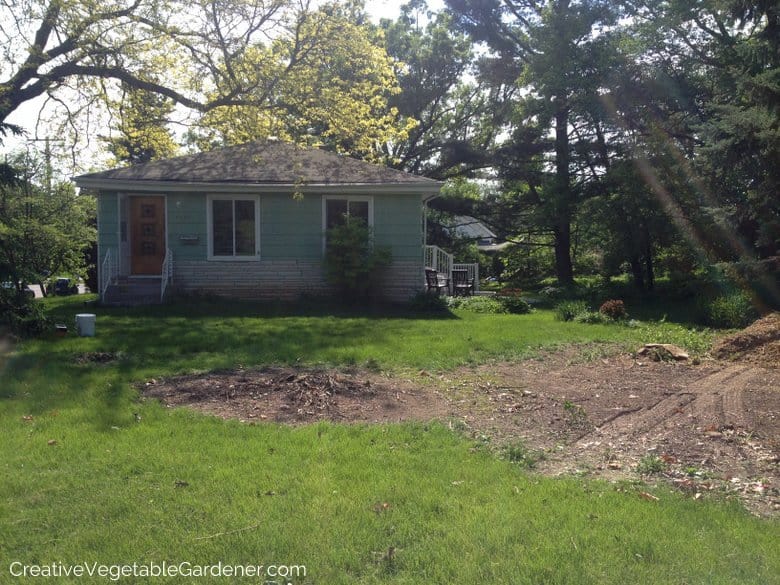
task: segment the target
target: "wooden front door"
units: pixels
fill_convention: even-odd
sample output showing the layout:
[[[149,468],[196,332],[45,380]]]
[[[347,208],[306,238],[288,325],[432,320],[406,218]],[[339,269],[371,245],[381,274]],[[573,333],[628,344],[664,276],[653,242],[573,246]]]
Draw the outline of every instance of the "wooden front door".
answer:
[[[130,200],[131,252],[131,274],[136,275],[161,275],[166,246],[165,227],[165,211],[164,196],[131,196]]]

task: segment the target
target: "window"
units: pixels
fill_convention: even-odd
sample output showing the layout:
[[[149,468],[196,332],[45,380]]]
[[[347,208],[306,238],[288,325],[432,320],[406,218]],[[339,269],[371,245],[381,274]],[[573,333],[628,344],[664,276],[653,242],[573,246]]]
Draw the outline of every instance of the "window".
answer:
[[[210,197],[208,203],[209,247],[209,258],[214,259],[255,259],[258,253],[259,235],[259,202],[257,198],[245,199],[226,197]]]
[[[327,198],[325,201],[325,229],[330,229],[338,225],[343,224],[346,217],[362,219],[369,226],[373,224],[373,219],[370,212],[370,200],[367,198]]]
[[[325,196],[323,199],[323,252],[327,245],[327,230],[344,223],[346,217],[361,219],[369,227],[373,227],[373,201],[372,197],[362,196]]]

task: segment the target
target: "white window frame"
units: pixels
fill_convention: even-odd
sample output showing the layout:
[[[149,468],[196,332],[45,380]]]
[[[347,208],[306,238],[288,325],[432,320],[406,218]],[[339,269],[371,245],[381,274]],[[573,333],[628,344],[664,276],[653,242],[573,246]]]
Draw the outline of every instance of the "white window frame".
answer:
[[[206,217],[207,221],[207,259],[210,261],[238,261],[242,262],[247,261],[259,261],[261,252],[260,245],[260,197],[256,195],[221,194],[219,195],[208,195],[206,199],[207,203]],[[254,201],[255,211],[255,254],[252,256],[239,256],[235,255],[235,218],[234,216],[233,235],[234,240],[233,245],[234,254],[229,256],[225,255],[214,255],[213,246],[213,200],[244,201]],[[233,208],[235,215],[235,204]]]
[[[322,197],[322,251],[325,252],[326,246],[327,216],[327,200],[345,200],[348,202],[352,201],[368,203],[368,227],[373,229],[374,223],[374,198],[370,195],[328,195]]]

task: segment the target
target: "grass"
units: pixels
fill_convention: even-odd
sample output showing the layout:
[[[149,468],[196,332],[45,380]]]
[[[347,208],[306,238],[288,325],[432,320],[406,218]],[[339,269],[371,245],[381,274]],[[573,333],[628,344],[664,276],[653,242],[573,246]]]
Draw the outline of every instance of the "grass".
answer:
[[[711,344],[712,332],[698,331],[677,324],[648,322],[632,327],[603,324],[584,324],[555,321],[552,311],[541,310],[527,315],[498,315],[456,310],[452,313],[426,315],[402,310],[348,311],[319,306],[307,309],[245,303],[203,303],[139,309],[93,309],[97,314],[98,337],[90,340],[69,338],[53,343],[49,340],[27,344],[24,355],[66,357],[77,351],[119,351],[125,354],[124,368],[128,371],[161,372],[203,370],[264,363],[364,364],[371,359],[385,369],[425,368],[444,369],[496,359],[527,357],[540,349],[575,343],[618,343],[634,349],[646,342],[665,342],[678,344],[695,353],[704,352]],[[56,320],[71,324],[75,314],[85,309],[78,301],[65,297],[50,300],[50,309]]]
[[[780,582],[779,524],[750,517],[737,504],[696,500],[656,489],[657,503],[639,498],[639,488],[575,479],[549,479],[527,473],[517,461],[528,459],[519,451],[503,460],[439,424],[282,426],[273,424],[242,425],[138,400],[129,382],[183,372],[272,363],[373,364],[381,369],[441,368],[524,355],[562,343],[603,341],[630,344],[652,340],[706,345],[708,335],[667,324],[642,325],[648,329],[556,322],[549,311],[518,316],[459,313],[440,319],[404,313],[342,313],[330,309],[205,304],[136,310],[98,309],[97,337],[35,340],[22,344],[0,371],[0,582],[9,582],[8,563],[99,562],[103,564],[161,562],[306,565],[307,577],[288,580],[293,583],[765,583]],[[84,308],[76,298],[48,300],[49,310],[65,323]],[[105,364],[78,365],[73,357],[89,351],[121,351],[119,360]],[[56,583],[96,581],[59,578]]]

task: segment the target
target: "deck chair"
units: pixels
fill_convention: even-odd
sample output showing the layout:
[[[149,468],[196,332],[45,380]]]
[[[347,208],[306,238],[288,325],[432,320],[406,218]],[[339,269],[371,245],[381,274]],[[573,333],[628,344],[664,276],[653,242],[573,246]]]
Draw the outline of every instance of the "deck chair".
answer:
[[[473,295],[475,288],[474,278],[469,278],[467,269],[453,269],[452,274],[453,296],[468,296]]]
[[[425,268],[426,284],[426,292],[430,293],[431,291],[435,291],[436,295],[440,296],[442,289],[447,293],[449,286],[449,279],[439,273],[435,269],[429,268]]]

